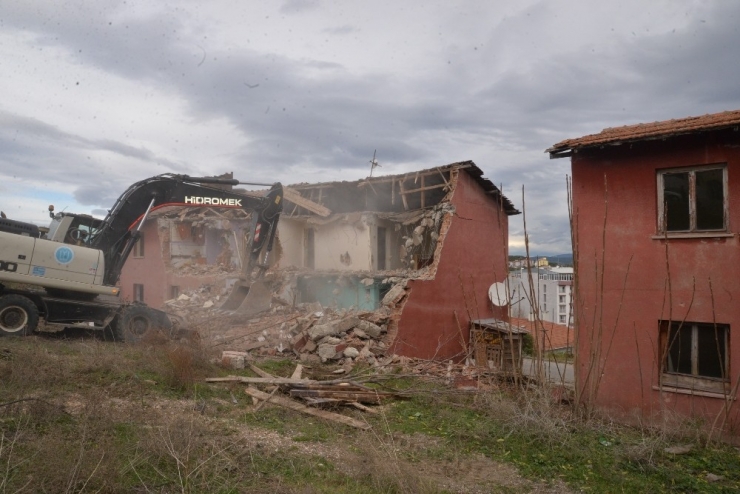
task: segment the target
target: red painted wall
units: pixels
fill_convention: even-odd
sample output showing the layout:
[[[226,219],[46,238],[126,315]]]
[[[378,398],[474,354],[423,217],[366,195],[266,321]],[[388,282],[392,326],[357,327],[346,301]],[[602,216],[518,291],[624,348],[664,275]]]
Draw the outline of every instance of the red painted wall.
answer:
[[[142,230],[144,241],[144,257],[136,258],[130,255],[126,262],[122,271],[120,281],[121,293],[120,297],[124,300],[133,301],[133,284],[144,284],[144,302],[153,308],[162,308],[165,301],[170,299],[170,286],[179,286],[181,294],[188,290],[196,289],[204,285],[214,283],[215,278],[206,276],[179,276],[165,269],[164,255],[169,262],[169,242],[161,244],[157,229],[157,220],[146,221]]]
[[[463,348],[462,341],[468,342],[470,319],[497,317],[508,321],[508,311],[501,309],[494,310],[488,298],[488,289],[492,283],[506,280],[508,252],[508,218],[500,206],[465,172],[461,170],[458,175],[457,184],[451,201],[456,210],[443,245],[435,278],[431,280],[413,280],[408,283],[409,293],[398,324],[398,331],[392,349],[397,354],[413,357],[428,358],[453,358],[462,356]]]
[[[731,387],[736,384],[740,370],[740,248],[738,237],[678,239],[666,240],[651,238],[657,234],[657,169],[727,162],[728,170],[730,230],[735,233],[740,227],[740,153],[738,132],[726,132],[673,138],[578,152],[572,157],[574,211],[576,215],[578,298],[574,303],[579,334],[578,353],[578,385],[587,401],[589,385],[601,374],[601,380],[593,404],[624,417],[651,418],[673,415],[704,417],[710,425],[725,403],[722,397],[703,397],[656,390],[659,384],[659,319],[730,324],[730,367]],[[600,327],[603,352],[598,365],[589,367],[590,355],[595,348]],[[732,426],[738,419],[738,409],[735,405],[728,422]],[[671,291],[666,290],[669,271]],[[605,204],[608,204],[604,234]],[[604,257],[602,282],[602,252]]]

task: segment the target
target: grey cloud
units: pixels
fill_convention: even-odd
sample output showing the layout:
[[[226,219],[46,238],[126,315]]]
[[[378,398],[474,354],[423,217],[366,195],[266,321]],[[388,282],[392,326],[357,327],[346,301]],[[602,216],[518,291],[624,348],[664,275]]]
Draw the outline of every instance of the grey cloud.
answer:
[[[76,62],[175,93],[186,101],[193,120],[227,119],[243,134],[244,142],[229,158],[243,169],[243,177],[268,182],[299,167],[315,169],[320,181],[337,179],[332,170],[364,170],[375,148],[381,164],[438,164],[471,158],[479,164],[494,183],[503,183],[507,196],[520,205],[520,185],[525,184],[529,234],[538,248],[562,251],[569,245],[564,177],[570,167],[566,160],[550,161],[543,150],[562,139],[598,132],[605,127],[740,108],[739,70],[734,49],[740,39],[737,28],[740,4],[714,3],[705,9],[703,17],[666,34],[596,39],[574,50],[539,58],[537,49],[548,42],[537,33],[557,13],[544,1],[492,26],[487,40],[458,37],[445,44],[429,67],[416,67],[414,74],[381,72],[370,77],[353,73],[338,63],[320,58],[297,60],[244,48],[220,52],[209,43],[207,27],[169,11],[150,17],[123,20],[116,15],[117,1],[99,6],[68,11],[55,7],[44,17],[31,8],[16,6],[2,13],[4,28],[35,32],[39,46],[65,47]],[[149,150],[118,141],[96,141],[65,133],[34,119],[7,123],[0,117],[0,164],[18,166],[53,155],[51,169],[60,171],[63,160],[84,159],[88,150],[105,150],[131,160],[157,163],[171,171],[186,171],[190,163],[165,161]],[[300,16],[323,7],[319,2],[291,0],[281,4],[280,14]],[[101,205],[111,197],[92,185],[80,187],[77,196],[84,203]],[[360,31],[350,24],[323,28],[323,33],[340,38]],[[105,186],[119,194],[127,184],[122,177]],[[507,49],[523,56],[505,71]],[[41,140],[37,146],[14,135],[13,128]],[[533,43],[529,51],[512,45],[519,40]],[[514,216],[511,232],[522,231]],[[484,156],[468,155],[473,148]]]
[[[347,35],[358,32],[360,30],[353,26],[348,25],[339,26],[325,29],[324,28],[323,32],[334,35]]]
[[[301,13],[309,11],[316,10],[320,6],[320,2],[317,0],[287,0],[283,2],[280,8],[280,12],[287,14]]]

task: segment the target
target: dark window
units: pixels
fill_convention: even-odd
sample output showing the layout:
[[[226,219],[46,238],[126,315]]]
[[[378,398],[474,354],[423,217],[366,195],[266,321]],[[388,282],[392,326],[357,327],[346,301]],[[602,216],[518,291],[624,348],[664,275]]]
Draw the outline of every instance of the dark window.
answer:
[[[661,326],[661,348],[663,348],[662,371],[662,383],[669,386],[684,387],[701,390],[723,392],[728,381],[729,326],[722,324],[683,322],[672,322],[662,321]]]
[[[171,299],[175,299],[179,296],[180,292],[179,286],[174,286],[174,285],[170,287],[170,297]]]
[[[377,270],[386,270],[386,259],[387,255],[386,248],[386,242],[387,232],[385,227],[377,227]]]
[[[144,285],[142,284],[134,284],[133,287],[133,295],[134,301],[140,302],[144,302]]]
[[[134,258],[143,258],[144,256],[144,235],[140,233],[140,236],[136,243],[135,243],[132,254]]]
[[[305,230],[305,267],[312,269],[316,268],[315,267],[315,231],[312,227]]]
[[[726,207],[725,186],[727,180],[725,167],[714,167],[680,171],[659,172],[659,208],[661,231],[672,232],[687,232],[722,231],[727,229],[726,220]]]

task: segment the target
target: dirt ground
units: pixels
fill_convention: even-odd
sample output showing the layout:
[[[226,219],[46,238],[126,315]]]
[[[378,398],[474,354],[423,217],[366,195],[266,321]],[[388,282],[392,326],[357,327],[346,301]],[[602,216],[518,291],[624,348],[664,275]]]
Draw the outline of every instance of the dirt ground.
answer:
[[[172,423],[175,418],[186,421],[200,422],[211,428],[218,422],[232,430],[237,430],[240,446],[246,450],[274,454],[288,453],[295,455],[324,458],[338,470],[353,478],[380,472],[392,478],[413,477],[433,491],[467,494],[480,494],[493,492],[550,493],[571,492],[563,483],[549,485],[523,478],[514,466],[494,461],[482,455],[451,461],[425,459],[423,455],[428,448],[437,448],[442,444],[440,439],[420,434],[409,435],[400,433],[386,434],[373,430],[359,432],[354,441],[296,441],[291,437],[269,429],[257,427],[232,419],[246,413],[253,413],[256,406],[244,406],[220,400],[207,406],[231,407],[225,419],[221,412],[217,418],[201,405],[191,400],[158,398],[143,405],[131,400],[111,398],[100,404],[110,414],[129,418],[136,417],[140,423]],[[62,406],[72,415],[86,413],[83,404],[84,398],[71,395]],[[422,457],[420,461],[410,461],[406,458]]]

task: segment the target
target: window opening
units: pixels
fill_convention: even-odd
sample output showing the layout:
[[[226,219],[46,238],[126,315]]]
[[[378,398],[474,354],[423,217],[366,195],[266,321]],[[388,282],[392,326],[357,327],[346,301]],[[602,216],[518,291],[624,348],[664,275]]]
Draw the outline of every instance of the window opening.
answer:
[[[386,270],[386,263],[387,251],[386,247],[387,243],[387,231],[385,227],[377,227],[377,270]]]
[[[315,231],[312,227],[305,230],[305,249],[304,253],[305,257],[305,265],[307,268],[314,269],[315,267]]]
[[[144,236],[141,232],[140,235],[137,241],[134,246],[133,250],[132,255],[135,258],[143,258],[144,256]]]
[[[661,346],[663,350],[662,369],[662,384],[711,391],[723,392],[728,383],[729,351],[729,326],[722,324],[662,321],[661,326]]]
[[[142,284],[134,284],[133,287],[133,295],[134,301],[139,302],[144,302],[144,285]]]
[[[659,194],[659,219],[660,231],[671,232],[689,232],[722,231],[727,230],[726,195],[727,174],[725,166],[720,167],[716,167],[659,172],[658,190]]]

